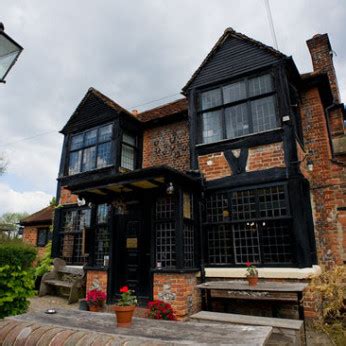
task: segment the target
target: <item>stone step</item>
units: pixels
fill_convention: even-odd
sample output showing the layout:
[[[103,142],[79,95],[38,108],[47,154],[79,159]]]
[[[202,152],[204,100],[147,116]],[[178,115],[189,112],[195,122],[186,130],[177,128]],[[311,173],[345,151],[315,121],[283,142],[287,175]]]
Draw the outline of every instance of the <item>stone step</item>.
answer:
[[[274,337],[282,336],[285,340],[289,340],[292,344],[296,345],[300,345],[304,344],[304,325],[303,321],[298,320],[286,319],[274,318],[255,316],[235,314],[214,312],[206,311],[201,311],[191,316],[190,315],[190,319],[195,321],[204,322],[225,323],[258,326],[269,326],[273,327],[273,331]]]

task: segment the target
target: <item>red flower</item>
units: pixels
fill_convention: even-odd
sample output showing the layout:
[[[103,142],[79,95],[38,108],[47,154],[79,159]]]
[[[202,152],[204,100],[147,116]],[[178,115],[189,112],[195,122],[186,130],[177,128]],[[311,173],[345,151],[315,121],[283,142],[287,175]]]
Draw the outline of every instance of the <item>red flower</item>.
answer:
[[[248,267],[252,266],[251,265],[251,262],[248,261],[244,264]]]
[[[120,293],[127,293],[129,290],[128,286],[124,286],[120,288]]]

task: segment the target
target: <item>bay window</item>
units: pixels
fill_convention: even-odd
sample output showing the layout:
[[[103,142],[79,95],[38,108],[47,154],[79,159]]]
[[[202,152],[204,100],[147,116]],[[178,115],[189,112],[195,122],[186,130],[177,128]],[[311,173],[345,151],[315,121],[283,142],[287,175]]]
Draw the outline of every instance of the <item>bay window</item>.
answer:
[[[70,146],[69,157],[68,174],[71,175],[109,166],[113,164],[111,152],[112,152],[112,124],[108,124],[103,126],[79,133],[71,137]]]
[[[273,79],[269,73],[255,77],[247,78],[206,91],[200,93],[198,100],[198,117],[199,143],[211,143],[226,139],[231,139],[253,133],[257,133],[277,128],[279,125],[277,117],[277,105]]]

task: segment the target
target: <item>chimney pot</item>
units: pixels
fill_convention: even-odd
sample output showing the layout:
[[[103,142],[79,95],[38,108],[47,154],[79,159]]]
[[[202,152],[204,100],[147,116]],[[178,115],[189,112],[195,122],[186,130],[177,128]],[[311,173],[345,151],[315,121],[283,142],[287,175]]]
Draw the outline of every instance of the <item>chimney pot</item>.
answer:
[[[136,109],[135,109],[131,111],[134,116],[135,114],[135,116],[139,114],[139,111]]]

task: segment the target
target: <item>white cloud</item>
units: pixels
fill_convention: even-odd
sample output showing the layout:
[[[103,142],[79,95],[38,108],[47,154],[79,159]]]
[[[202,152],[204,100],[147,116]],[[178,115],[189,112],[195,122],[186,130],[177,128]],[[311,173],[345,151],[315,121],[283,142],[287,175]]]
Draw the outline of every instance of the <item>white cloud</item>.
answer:
[[[31,191],[19,192],[14,190],[6,184],[0,183],[0,216],[6,212],[25,212],[32,213],[37,211],[47,206],[52,197],[52,196],[44,192],[40,191]]]

